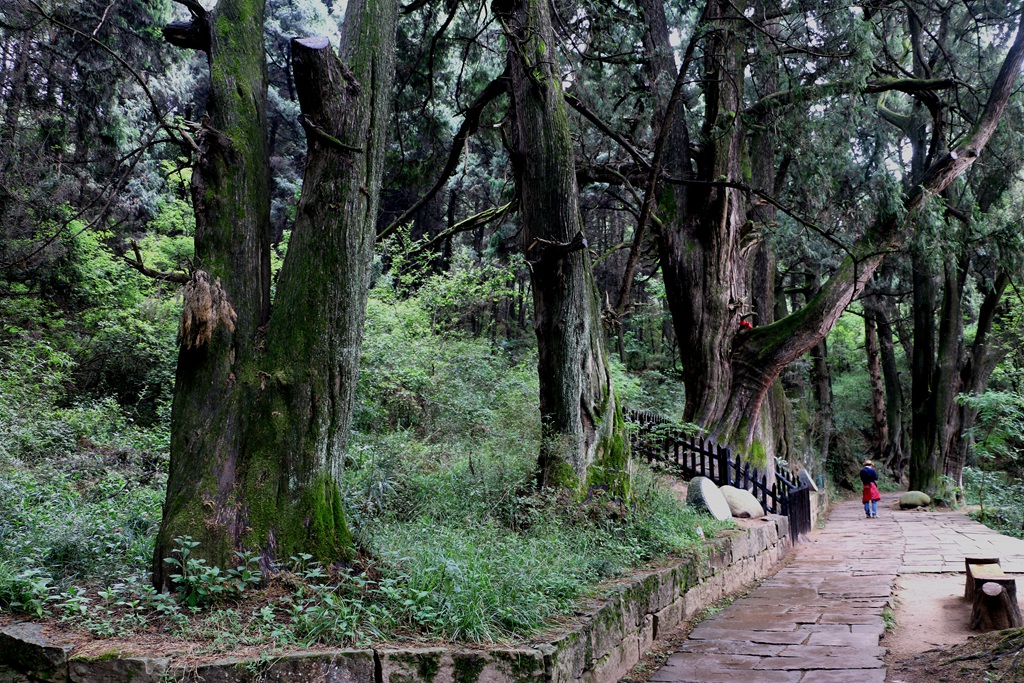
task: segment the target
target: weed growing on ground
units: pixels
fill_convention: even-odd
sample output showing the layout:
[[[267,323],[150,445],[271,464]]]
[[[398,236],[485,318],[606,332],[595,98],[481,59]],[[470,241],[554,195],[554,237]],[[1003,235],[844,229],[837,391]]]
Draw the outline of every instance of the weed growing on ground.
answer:
[[[1024,539],[1024,482],[1012,478],[1005,473],[967,467],[964,471],[963,476],[966,501],[969,505],[980,505],[979,509],[970,512],[972,517],[1000,533]]]
[[[882,613],[882,618],[886,632],[891,632],[895,631],[897,627],[897,623],[894,611],[888,606],[883,608]]]

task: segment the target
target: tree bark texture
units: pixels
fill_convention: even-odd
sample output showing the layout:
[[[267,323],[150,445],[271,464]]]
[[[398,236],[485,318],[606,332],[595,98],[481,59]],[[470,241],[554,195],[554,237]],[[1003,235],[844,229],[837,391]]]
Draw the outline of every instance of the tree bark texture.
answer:
[[[935,443],[933,390],[935,349],[934,319],[936,310],[937,288],[936,276],[926,255],[921,253],[921,249],[915,249],[912,255],[913,312],[913,354],[911,362],[911,432],[910,489],[934,494],[937,488],[940,472]]]
[[[261,0],[221,0],[211,13],[211,90],[203,156],[193,177],[197,221],[196,256],[206,280],[193,297],[223,314],[204,327],[201,317],[186,318],[183,328],[204,330],[200,336],[183,334],[172,415],[171,468],[163,519],[154,558],[154,583],[165,588],[170,581],[162,558],[170,556],[175,537],[187,534],[202,542],[196,553],[223,567],[236,549],[259,551],[266,563],[304,551],[327,563],[342,559],[350,543],[337,486],[352,409],[380,179],[384,129],[394,61],[394,35],[397,6],[394,0],[355,0],[349,4],[342,36],[343,65],[324,39],[296,40],[294,57],[299,95],[308,137],[308,159],[296,222],[271,315],[269,289],[269,162],[265,139],[265,83]]]
[[[887,438],[882,459],[896,481],[902,481],[909,459],[906,449],[905,428],[903,422],[904,393],[896,358],[895,343],[888,302],[872,292],[863,298],[865,314],[873,320],[876,326],[882,374],[885,391],[885,413],[887,424],[886,430]]]
[[[869,314],[865,313],[864,319],[865,325],[865,345],[871,393],[871,409],[873,428],[871,443],[871,451],[872,459],[883,462],[885,449],[888,442],[888,423],[886,412],[885,396],[881,365],[881,357],[877,326],[874,317]]]
[[[817,414],[814,420],[814,431],[819,440],[820,458],[823,463],[828,463],[830,451],[834,410],[831,372],[828,363],[828,348],[827,341],[823,340],[810,350],[812,391]]]
[[[573,151],[548,3],[535,0],[513,0],[493,4],[507,41],[511,94],[510,144],[523,223],[521,245],[530,268],[534,300],[534,323],[538,344],[542,441],[538,467],[538,483],[584,490],[589,485],[606,485],[616,494],[627,495],[630,481],[628,455],[622,412],[614,394],[605,356],[598,293],[594,283],[589,253],[581,227]]]
[[[1019,628],[1024,624],[1016,595],[1016,585],[1014,580],[999,582],[985,582],[974,592],[972,600],[972,612],[969,625],[970,630],[990,631]]]
[[[754,243],[746,243],[747,207],[743,193],[725,187],[702,184],[681,188],[665,187],[659,213],[669,218],[660,236],[659,250],[669,306],[680,345],[686,394],[684,419],[713,428],[724,413],[732,381],[731,348],[743,314],[752,312],[747,266]],[[696,158],[696,180],[741,179],[740,159],[743,151],[745,129],[736,113],[742,106],[744,44],[737,32],[742,22],[735,19],[742,10],[731,3],[710,1],[706,14],[712,17],[705,38],[702,86],[705,92],[704,124],[700,132],[700,153]],[[692,176],[689,153],[665,160],[668,174],[685,178]],[[712,433],[726,443],[732,442],[731,434]],[[674,116],[684,117],[681,108]]]
[[[172,409],[171,455],[167,494],[154,559],[155,582],[162,588],[169,584],[163,558],[171,556],[175,536],[192,535],[211,562],[225,567],[244,530],[234,512],[237,469],[244,447],[242,442],[244,402],[237,386],[239,373],[255,356],[258,330],[267,322],[269,310],[269,163],[265,139],[266,107],[266,78],[262,37],[264,2],[260,0],[221,0],[210,13],[210,91],[191,188],[196,217],[195,260],[203,275],[196,273],[194,286],[186,285],[185,308]],[[205,330],[193,336],[191,329]]]

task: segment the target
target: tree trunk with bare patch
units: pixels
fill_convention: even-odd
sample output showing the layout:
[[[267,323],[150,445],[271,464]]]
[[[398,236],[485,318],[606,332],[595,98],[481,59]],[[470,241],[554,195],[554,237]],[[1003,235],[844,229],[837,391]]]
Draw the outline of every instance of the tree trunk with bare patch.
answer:
[[[178,25],[167,31],[170,42],[208,51],[212,86],[192,188],[197,219],[196,252],[197,273],[186,287],[186,308],[172,414],[171,461],[167,498],[154,558],[154,581],[161,588],[169,585],[168,558],[178,536],[189,535],[202,544],[194,552],[212,564],[227,566],[235,550],[257,551],[266,563],[304,551],[327,563],[343,559],[351,546],[338,488],[353,402],[375,224],[391,80],[394,72],[394,34],[398,8],[394,0],[352,0],[347,9],[339,59],[325,39],[300,39],[293,44],[295,76],[308,142],[308,157],[295,226],[271,313],[269,251],[269,168],[265,120],[266,96],[262,0],[222,0],[207,14],[194,14],[191,28]]]

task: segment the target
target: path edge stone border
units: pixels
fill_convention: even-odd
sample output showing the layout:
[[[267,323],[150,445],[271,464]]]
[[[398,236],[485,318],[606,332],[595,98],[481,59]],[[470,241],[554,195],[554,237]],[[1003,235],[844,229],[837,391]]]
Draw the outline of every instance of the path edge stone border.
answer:
[[[662,568],[642,572],[618,586],[559,633],[514,648],[398,648],[393,646],[294,653],[263,660],[227,658],[196,667],[182,668],[167,658],[118,657],[76,658],[71,647],[46,636],[40,624],[19,621],[0,629],[0,683],[165,683],[169,681],[216,683],[271,683],[289,681],[313,683],[616,683],[641,659],[652,644],[721,599],[772,573],[790,550],[788,518],[772,515],[739,529],[722,532],[707,543],[702,552],[675,561]]]

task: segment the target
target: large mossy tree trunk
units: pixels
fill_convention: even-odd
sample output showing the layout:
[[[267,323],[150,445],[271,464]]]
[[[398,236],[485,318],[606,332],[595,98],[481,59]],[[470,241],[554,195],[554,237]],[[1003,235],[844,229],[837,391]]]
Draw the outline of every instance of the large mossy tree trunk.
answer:
[[[627,496],[630,488],[629,453],[621,407],[617,401],[606,361],[598,294],[580,216],[573,149],[548,3],[535,0],[502,0],[492,6],[503,26],[508,52],[508,70],[511,86],[510,146],[522,216],[521,246],[530,268],[534,300],[534,325],[537,338],[542,436],[537,479],[542,486],[561,486],[583,491],[589,486],[606,486],[616,495]]]
[[[304,551],[327,563],[343,559],[351,546],[338,488],[353,403],[373,241],[394,58],[395,25],[398,9],[395,0],[351,0],[342,30],[341,62],[325,39],[299,39],[292,44],[296,83],[308,138],[308,157],[296,221],[270,315],[268,202],[269,162],[265,139],[265,83],[261,3],[222,0],[202,23],[209,27],[211,82],[207,130],[193,188],[197,218],[197,276],[186,288],[186,306],[172,417],[171,464],[167,498],[154,558],[154,582],[162,588],[170,585],[164,558],[171,555],[175,537],[189,535],[202,543],[193,553],[223,567],[238,549],[258,552],[266,563]]]
[[[154,578],[158,587],[168,587],[167,568],[162,559],[170,556],[175,536],[190,535],[199,542],[209,562],[225,566],[245,529],[235,511],[237,472],[245,450],[243,436],[246,399],[238,380],[249,372],[270,307],[269,248],[269,158],[266,140],[266,74],[262,36],[264,12],[263,0],[222,0],[204,17],[195,17],[192,24],[199,42],[188,45],[207,51],[210,73],[209,95],[192,178],[192,198],[196,216],[195,263],[198,269],[184,289],[185,301],[171,419],[170,468],[166,500],[154,558]]]

